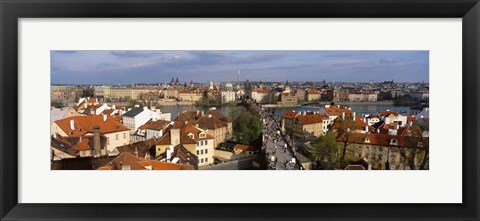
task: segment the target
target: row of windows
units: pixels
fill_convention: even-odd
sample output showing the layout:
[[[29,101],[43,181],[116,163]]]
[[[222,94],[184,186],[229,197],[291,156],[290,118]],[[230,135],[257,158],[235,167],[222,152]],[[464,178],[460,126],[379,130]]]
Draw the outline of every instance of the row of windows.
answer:
[[[126,139],[126,132],[124,132],[123,135],[123,139]],[[118,139],[119,141],[119,134],[117,134],[115,136],[117,141]],[[108,143],[108,139],[107,137],[107,141]]]
[[[203,149],[201,150],[197,150],[197,155],[209,154],[208,153],[208,149]]]
[[[208,145],[208,140],[204,140],[206,141],[202,141],[196,142],[196,146],[201,146]]]
[[[200,161],[200,163],[208,163],[208,158],[201,158]]]

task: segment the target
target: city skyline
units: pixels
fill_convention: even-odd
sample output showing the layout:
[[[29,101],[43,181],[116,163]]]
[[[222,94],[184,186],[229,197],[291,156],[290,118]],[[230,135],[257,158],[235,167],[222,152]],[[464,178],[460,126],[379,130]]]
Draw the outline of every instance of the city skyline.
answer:
[[[429,82],[429,51],[424,51],[51,51],[51,84],[119,84],[126,85],[138,83],[145,83],[168,82],[173,78],[179,78],[182,83],[191,81],[198,82],[224,82],[240,80],[280,82],[288,80],[296,82],[307,81],[319,82],[324,80],[328,82],[381,82],[392,79],[396,82]]]

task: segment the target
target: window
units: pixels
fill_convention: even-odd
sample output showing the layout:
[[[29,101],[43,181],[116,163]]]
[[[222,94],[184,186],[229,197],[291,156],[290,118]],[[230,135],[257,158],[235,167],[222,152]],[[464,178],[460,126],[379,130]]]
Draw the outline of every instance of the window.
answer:
[[[119,138],[118,134],[115,134],[117,135],[115,136],[117,141]]]
[[[201,160],[201,163],[205,162],[204,161],[203,157]]]
[[[204,145],[202,140],[201,142],[201,146],[203,146]]]
[[[206,139],[205,144],[206,145],[208,145],[208,141]]]
[[[208,162],[208,158],[205,158],[205,162]]]
[[[208,154],[208,149],[205,149],[205,154]]]
[[[196,151],[197,153],[198,156],[200,153],[200,151],[199,150]]]
[[[123,136],[123,138],[126,139],[126,133],[124,131]]]
[[[200,153],[203,154],[204,154],[204,150],[201,150]]]
[[[199,142],[196,142],[196,146],[199,146]]]

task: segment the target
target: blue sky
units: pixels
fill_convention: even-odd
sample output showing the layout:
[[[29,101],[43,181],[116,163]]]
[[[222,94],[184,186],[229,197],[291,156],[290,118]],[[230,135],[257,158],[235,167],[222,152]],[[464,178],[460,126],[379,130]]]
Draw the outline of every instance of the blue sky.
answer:
[[[329,82],[378,82],[392,79],[396,82],[429,82],[429,51],[51,51],[51,77],[52,83],[86,84],[121,84],[166,82],[178,77],[181,82],[206,82],[210,81],[221,82],[236,80],[238,70],[240,70],[240,80],[265,81],[318,81],[325,80]]]

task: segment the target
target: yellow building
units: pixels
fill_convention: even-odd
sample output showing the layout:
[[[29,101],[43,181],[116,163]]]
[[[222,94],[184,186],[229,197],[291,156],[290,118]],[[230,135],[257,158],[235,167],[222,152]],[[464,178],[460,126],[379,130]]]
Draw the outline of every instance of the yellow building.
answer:
[[[121,87],[113,87],[109,89],[110,91],[110,98],[117,99],[132,99],[132,90],[131,88]],[[105,97],[105,93],[104,91],[104,95]]]
[[[207,113],[196,111],[183,112],[178,115],[177,118],[178,121],[187,122],[200,128],[206,131],[210,135],[215,138],[214,144],[215,148],[219,144],[233,137],[233,124],[231,120],[227,117],[218,111],[214,108],[211,108]]]
[[[193,92],[186,90],[184,90],[179,92],[179,100],[182,101],[190,101],[194,102],[196,101],[200,101],[200,100],[203,96],[203,92]]]
[[[94,134],[94,130],[95,126],[99,126],[100,134],[106,136],[106,145],[109,152],[113,151],[116,147],[125,145],[129,144],[130,138],[129,129],[111,117],[106,115],[87,115],[85,116],[79,116],[71,117],[60,120],[55,121],[51,126],[51,135],[58,135],[66,137],[73,137],[90,136]]]
[[[306,93],[306,101],[310,102],[314,101],[318,101],[321,100],[321,93],[316,91],[309,91],[307,92]]]
[[[56,100],[65,101],[63,100],[73,101],[80,98],[83,94],[83,89],[72,86],[51,86],[50,92],[52,101]]]
[[[145,87],[141,88],[138,87],[130,89],[132,90],[132,99],[137,100],[141,98],[139,97],[143,94],[152,93],[159,94],[159,90],[157,88],[149,87]]]
[[[363,159],[371,165],[371,169],[380,170],[385,170],[388,161],[390,168],[388,169],[399,170],[410,169],[405,158],[401,156],[401,152],[404,152],[407,157],[413,149],[412,146],[416,146],[417,150],[421,150],[422,147],[428,145],[428,138],[424,137],[421,142],[417,142],[415,137],[380,134],[352,133],[348,139],[345,159],[348,161],[356,161]],[[425,152],[420,152],[415,155],[414,163],[417,168],[420,166],[425,155]],[[339,156],[343,153],[344,137],[340,137],[337,139],[338,145],[338,150]],[[426,162],[425,169],[429,169],[428,161]]]
[[[323,113],[313,112],[296,112],[287,112],[282,115],[282,128],[287,134],[292,135],[297,138],[301,138],[303,139],[309,136],[313,136],[318,137],[321,135],[327,133],[324,129],[324,124],[329,122],[327,115]]]
[[[255,151],[256,151],[254,147],[246,145],[238,144],[236,144],[233,148],[233,152],[240,157],[253,157],[255,155]]]
[[[204,166],[213,164],[214,160],[214,138],[207,133],[206,131],[199,128],[190,124],[185,124],[182,122],[177,121],[172,125],[171,125],[167,131],[157,142],[155,146],[155,155],[156,157],[165,152],[167,148],[177,146],[175,145],[181,144],[190,152],[194,154],[198,157],[198,166]]]

